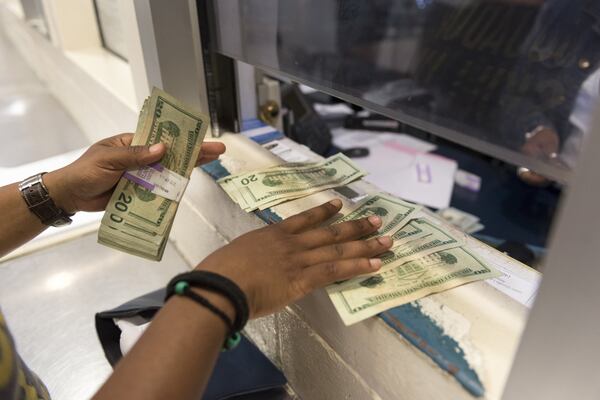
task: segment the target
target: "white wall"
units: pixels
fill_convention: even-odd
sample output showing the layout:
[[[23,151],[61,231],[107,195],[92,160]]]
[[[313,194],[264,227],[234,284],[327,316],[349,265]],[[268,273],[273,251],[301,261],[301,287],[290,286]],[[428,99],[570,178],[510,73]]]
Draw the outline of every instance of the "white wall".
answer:
[[[10,8],[0,5],[0,17],[1,25],[17,49],[52,93],[65,107],[91,142],[122,132],[132,131],[135,127],[138,109],[130,65],[101,48],[95,25],[82,31],[80,37],[76,41],[77,34],[80,24],[71,24],[63,21],[70,21],[80,15],[65,11],[66,4],[47,0],[44,7],[50,9],[49,22],[52,42],[26,23]],[[52,14],[62,14],[58,19],[52,19]],[[83,12],[90,24],[89,12]]]

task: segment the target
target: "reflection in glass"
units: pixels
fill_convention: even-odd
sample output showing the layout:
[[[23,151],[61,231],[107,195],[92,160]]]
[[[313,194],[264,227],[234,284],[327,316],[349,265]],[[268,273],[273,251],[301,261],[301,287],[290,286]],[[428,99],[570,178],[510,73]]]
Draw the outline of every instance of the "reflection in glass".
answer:
[[[123,59],[127,60],[127,50],[125,38],[123,30],[122,20],[119,7],[119,0],[94,0],[98,22],[103,44],[105,48]]]
[[[21,0],[21,3],[25,18],[25,20],[29,23],[36,29],[45,36],[49,38],[48,26],[42,2],[41,0]]]
[[[363,0],[213,0],[217,21],[216,43],[218,51],[258,66],[277,71],[349,97],[386,114],[514,163],[528,161],[550,176],[559,176],[561,170],[573,168],[599,95],[600,27],[600,2],[592,0]]]

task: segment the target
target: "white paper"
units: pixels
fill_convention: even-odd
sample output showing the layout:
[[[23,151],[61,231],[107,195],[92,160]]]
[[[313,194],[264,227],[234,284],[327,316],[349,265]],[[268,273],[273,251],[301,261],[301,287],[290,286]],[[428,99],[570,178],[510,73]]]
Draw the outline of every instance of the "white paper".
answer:
[[[541,282],[542,275],[529,267],[524,265],[504,254],[476,240],[472,239],[468,241],[467,248],[474,251],[477,255],[497,269],[503,275],[499,277],[485,280],[486,284],[490,285],[500,291],[529,308],[531,308],[533,304]]]
[[[514,274],[510,269],[504,268],[502,265],[496,264],[494,265],[503,275],[499,277],[487,280],[486,283],[496,288],[527,307],[531,308],[537,294],[541,280],[541,277],[538,279],[529,280]]]
[[[263,147],[287,162],[293,163],[298,162],[304,162],[310,160],[307,156],[300,152],[290,147],[278,140],[267,143]]]
[[[139,316],[134,316],[136,317],[117,319],[113,319],[113,321],[121,331],[120,340],[120,345],[121,353],[124,355],[128,353],[148,327],[150,325],[150,321],[148,321]]]
[[[329,104],[325,104],[315,103],[313,106],[316,112],[322,116],[339,115],[350,115],[354,114],[354,110],[351,107],[344,103]]]
[[[436,208],[447,208],[450,202],[457,163],[453,160],[427,153],[436,147],[430,143],[405,135],[386,133],[376,133],[365,131],[353,131],[345,130],[334,130],[334,142],[339,148],[364,147],[369,147],[369,157],[356,158],[352,160],[370,173],[364,179],[376,185],[390,193],[410,201]]]
[[[395,143],[401,146],[404,146],[413,150],[421,152],[429,152],[438,148],[433,144],[406,134],[387,132],[376,132],[365,130],[351,130],[343,128],[332,129],[333,141],[336,146],[342,149],[357,147],[366,147],[377,146],[386,143]]]
[[[455,183],[459,186],[465,188],[474,192],[480,192],[482,179],[477,175],[460,169],[456,171],[455,178]]]
[[[443,226],[450,233],[454,236],[464,238],[465,246],[468,250],[473,252],[479,258],[495,267],[503,275],[496,278],[488,279],[484,282],[527,307],[531,308],[533,304],[541,282],[542,276],[539,272],[480,241],[466,234],[443,219],[438,215],[427,209],[422,209],[416,217],[424,217],[435,223],[439,226]]]

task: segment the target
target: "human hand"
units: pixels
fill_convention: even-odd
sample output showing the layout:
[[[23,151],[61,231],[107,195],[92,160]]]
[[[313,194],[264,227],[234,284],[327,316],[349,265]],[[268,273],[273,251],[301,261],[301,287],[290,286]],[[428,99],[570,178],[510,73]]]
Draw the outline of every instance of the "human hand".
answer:
[[[127,133],[107,138],[94,144],[77,160],[63,168],[46,174],[43,179],[45,184],[48,188],[50,194],[57,206],[69,213],[73,213],[77,211],[100,211],[105,208],[115,186],[125,170],[141,167],[160,160],[166,151],[166,146],[162,143],[151,146],[131,146],[133,134]],[[202,146],[197,165],[203,164],[217,159],[225,150],[225,146],[218,142],[205,142]]]
[[[526,135],[526,140],[521,149],[522,152],[527,155],[532,157],[545,159],[546,158],[552,158],[559,150],[560,141],[558,133],[554,129],[546,127],[540,126]]]
[[[322,223],[334,216],[341,208],[342,202],[336,199],[275,224],[245,234],[210,255],[198,265],[196,269],[214,272],[229,278],[237,284],[248,297],[251,318],[263,316],[276,311],[301,298],[317,288],[358,275],[376,272],[381,267],[381,260],[374,257],[388,250],[393,243],[390,237],[365,240],[357,239],[376,231],[381,225],[381,219],[375,216],[322,227]]]
[[[560,145],[560,140],[557,132],[550,128],[541,126],[526,135],[526,140],[521,149],[523,153],[531,157],[535,158],[548,160],[553,163],[557,158]],[[546,177],[528,169],[522,167],[517,170],[517,174],[521,180],[533,186],[545,186],[550,182]]]

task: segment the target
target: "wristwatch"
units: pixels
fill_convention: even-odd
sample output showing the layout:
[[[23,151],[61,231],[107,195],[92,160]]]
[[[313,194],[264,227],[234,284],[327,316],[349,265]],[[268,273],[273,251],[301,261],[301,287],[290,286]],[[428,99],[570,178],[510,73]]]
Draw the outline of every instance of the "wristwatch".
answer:
[[[74,214],[69,214],[57,206],[50,196],[47,187],[43,184],[42,176],[47,172],[43,172],[28,178],[21,182],[18,186],[22,196],[30,211],[34,213],[41,221],[45,225],[57,227],[68,225],[72,222],[70,217]]]

